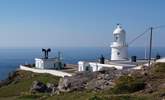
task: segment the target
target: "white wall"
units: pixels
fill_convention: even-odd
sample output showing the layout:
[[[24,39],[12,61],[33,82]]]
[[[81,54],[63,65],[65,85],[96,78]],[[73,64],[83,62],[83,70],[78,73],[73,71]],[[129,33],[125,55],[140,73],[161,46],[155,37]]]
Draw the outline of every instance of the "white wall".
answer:
[[[39,59],[35,59],[35,67],[40,69],[44,69],[44,65],[43,60]]]
[[[161,58],[161,59],[156,60],[156,62],[163,63],[165,63],[165,58]]]
[[[78,71],[84,71],[84,65],[85,67],[84,63],[86,62],[80,61],[78,63]]]
[[[116,29],[115,29],[113,33],[114,37],[114,41],[112,43],[110,47],[111,47],[111,60],[127,60],[128,57],[127,48],[128,47],[126,43],[126,34],[124,29],[119,25],[118,25]]]
[[[111,49],[111,60],[126,60],[128,56],[127,47],[128,46],[123,47],[125,46],[121,47],[115,47],[117,48],[113,47]],[[119,55],[117,54],[119,51]]]
[[[86,67],[90,67],[89,66],[91,67],[91,71],[99,71],[101,68],[106,67],[112,68],[113,67],[120,70],[124,68],[124,65],[118,65],[110,64],[102,64],[95,62],[89,62],[79,61],[78,64],[78,71],[86,71]],[[125,66],[129,66],[127,65],[125,65]]]
[[[72,76],[72,74],[71,74],[57,70],[43,69],[39,69],[31,68],[21,65],[20,66],[20,70],[30,71],[36,73],[46,73],[56,76],[64,77],[65,76]]]
[[[59,60],[55,58],[51,59],[53,58],[49,59],[42,59],[36,58],[35,61],[35,67],[41,69],[51,69],[59,67],[59,66],[58,63],[59,65]],[[63,64],[62,60],[61,62],[60,60],[61,64],[62,64]],[[60,66],[62,67],[63,65]]]

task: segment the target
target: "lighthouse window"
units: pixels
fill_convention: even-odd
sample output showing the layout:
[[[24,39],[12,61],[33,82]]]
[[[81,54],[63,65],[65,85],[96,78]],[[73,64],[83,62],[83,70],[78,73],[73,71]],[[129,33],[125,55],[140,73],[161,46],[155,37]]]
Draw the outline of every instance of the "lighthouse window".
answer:
[[[114,39],[115,42],[119,41],[119,35],[115,35],[115,39],[114,37],[115,41]]]
[[[120,52],[117,52],[117,55],[120,55]]]
[[[116,42],[118,39],[118,37],[116,37]]]

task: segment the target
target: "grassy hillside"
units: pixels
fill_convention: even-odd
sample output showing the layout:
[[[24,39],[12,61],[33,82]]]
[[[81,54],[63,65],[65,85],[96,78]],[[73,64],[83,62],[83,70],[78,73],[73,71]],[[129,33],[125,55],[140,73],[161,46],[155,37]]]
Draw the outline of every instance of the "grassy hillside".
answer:
[[[32,82],[36,80],[41,81],[45,83],[49,82],[50,83],[56,83],[57,85],[59,78],[60,77],[56,77],[48,74],[38,74],[30,72],[24,71],[17,71],[14,76],[13,78],[14,78],[12,82],[13,83],[11,83],[8,85],[4,86],[0,88],[0,97],[4,97],[3,98],[5,97],[20,96],[20,95],[25,93],[29,91],[32,84]]]
[[[33,81],[37,80],[41,81],[45,83],[50,82],[48,83],[53,83],[57,84],[59,80],[59,77],[57,77],[47,74],[37,74],[29,72],[23,71],[17,71],[13,80],[9,85],[1,87],[0,90],[0,100],[51,100],[162,100],[165,96],[165,64],[161,63],[159,63],[154,65],[150,68],[148,68],[144,70],[136,71],[127,75],[119,77],[117,80],[114,80],[116,84],[113,88],[105,90],[97,91],[86,90],[82,91],[76,91],[65,93],[61,93],[58,95],[49,96],[49,95],[45,93],[29,94],[29,90],[31,85]]]

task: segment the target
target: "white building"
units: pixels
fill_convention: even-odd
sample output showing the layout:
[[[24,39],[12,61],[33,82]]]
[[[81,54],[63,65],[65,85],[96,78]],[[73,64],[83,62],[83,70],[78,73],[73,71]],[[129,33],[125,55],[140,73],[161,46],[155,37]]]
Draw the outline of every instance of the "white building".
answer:
[[[126,43],[126,33],[124,29],[119,25],[118,24],[116,28],[113,32],[114,37],[114,41],[112,43],[110,47],[111,47],[111,61],[107,61],[109,62],[105,64],[103,62],[102,64],[98,62],[91,62],[79,61],[78,64],[78,71],[99,71],[101,68],[106,67],[113,67],[117,69],[125,69],[132,68],[136,66],[136,64],[132,64],[128,59],[128,56],[127,51],[128,45]]]
[[[57,58],[47,58],[49,59],[41,58],[35,58],[35,67],[39,69],[62,69],[64,66],[63,62],[59,59]]]
[[[113,33],[114,37],[114,41],[112,43],[110,47],[111,47],[111,60],[128,60],[128,55],[127,51],[128,53],[127,49],[128,45],[126,43],[126,33],[124,29],[118,24],[116,29],[115,29]]]
[[[64,68],[64,64],[62,59],[60,51],[58,54],[58,57],[54,58],[50,58],[48,57],[48,53],[52,51],[51,50],[50,48],[47,49],[42,49],[42,52],[44,52],[44,58],[35,58],[35,67],[39,69],[60,69]]]
[[[92,71],[90,72],[98,71],[104,67],[111,68],[115,68],[119,70],[132,68],[135,67],[136,67],[136,65],[130,64],[119,63],[105,64],[101,64],[98,62],[89,62],[79,61],[78,64],[78,71]]]
[[[101,64],[97,62],[89,62],[79,61],[78,64],[78,71],[92,71],[90,72],[99,71],[101,68],[106,67],[110,67],[108,68],[113,67],[114,67],[118,69],[122,69],[122,66],[118,66],[107,64]]]

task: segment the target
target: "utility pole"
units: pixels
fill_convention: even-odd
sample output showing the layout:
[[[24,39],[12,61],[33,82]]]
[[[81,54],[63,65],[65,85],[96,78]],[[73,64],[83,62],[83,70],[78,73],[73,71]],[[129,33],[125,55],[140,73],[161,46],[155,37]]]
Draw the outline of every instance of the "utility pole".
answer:
[[[151,66],[151,62],[152,50],[152,35],[153,27],[151,27],[150,30],[150,42],[149,53],[148,66],[150,67]]]

